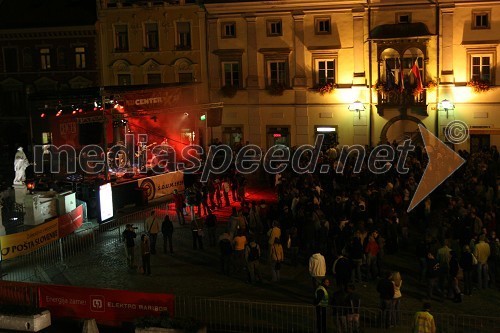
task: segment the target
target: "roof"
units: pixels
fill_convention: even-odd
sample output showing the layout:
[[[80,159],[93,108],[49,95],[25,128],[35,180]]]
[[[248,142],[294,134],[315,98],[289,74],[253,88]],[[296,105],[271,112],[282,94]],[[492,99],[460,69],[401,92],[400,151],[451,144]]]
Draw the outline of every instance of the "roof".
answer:
[[[75,26],[94,25],[97,20],[96,5],[96,1],[92,0],[4,0],[0,0],[0,29],[7,29],[37,28],[44,27],[68,27]]]
[[[389,24],[380,25],[371,30],[371,38],[374,39],[404,38],[410,37],[414,37],[427,36],[431,35],[427,27],[424,23],[418,22],[420,23]]]

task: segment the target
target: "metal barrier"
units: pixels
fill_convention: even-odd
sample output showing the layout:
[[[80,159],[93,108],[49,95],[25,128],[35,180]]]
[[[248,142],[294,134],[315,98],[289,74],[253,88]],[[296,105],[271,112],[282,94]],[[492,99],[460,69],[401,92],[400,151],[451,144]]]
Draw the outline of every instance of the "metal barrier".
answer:
[[[97,226],[90,223],[85,223],[78,231],[45,246],[29,254],[0,262],[0,274],[2,280],[16,281],[47,282],[51,281],[50,275],[56,275],[65,269],[67,260],[93,248],[97,245],[110,245],[122,241],[122,233],[125,229],[125,225],[130,223],[138,227],[137,232],[144,232],[144,221],[150,214],[151,210],[168,210],[168,202],[163,202],[150,206],[143,210],[125,215],[114,219],[106,223]]]

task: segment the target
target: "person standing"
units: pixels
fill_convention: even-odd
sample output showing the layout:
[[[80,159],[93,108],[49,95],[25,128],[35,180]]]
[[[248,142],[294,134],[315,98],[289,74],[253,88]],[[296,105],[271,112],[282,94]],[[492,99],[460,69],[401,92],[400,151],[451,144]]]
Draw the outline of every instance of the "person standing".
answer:
[[[191,226],[193,242],[193,249],[198,249],[203,250],[203,244],[202,240],[203,234],[203,222],[201,218],[197,219],[196,218],[191,221]]]
[[[219,238],[219,243],[221,263],[221,269],[222,273],[228,276],[230,275],[231,262],[231,258],[233,250],[231,239],[231,235],[226,230]]]
[[[205,220],[205,224],[207,228],[209,241],[209,245],[213,247],[217,246],[216,245],[216,232],[217,218],[213,213],[211,210]]]
[[[135,264],[135,257],[134,252],[135,246],[135,242],[134,240],[137,236],[135,232],[132,224],[127,224],[125,229],[122,234],[123,237],[125,241],[126,250],[127,258],[127,263],[129,268],[134,268]]]
[[[150,256],[150,241],[148,235],[144,234],[141,237],[141,251],[142,259],[143,271],[143,275],[151,275]]]
[[[429,299],[432,299],[433,293],[437,285],[439,274],[440,269],[440,265],[431,252],[429,252],[427,256],[427,262],[426,260],[427,267],[426,271],[427,279],[427,295]]]
[[[280,238],[281,240],[281,231],[280,227],[279,222],[275,220],[272,224],[272,228],[269,230],[267,234],[268,238],[269,254],[269,258],[271,258],[271,253],[272,247],[274,243],[276,238]]]
[[[316,288],[320,285],[321,281],[325,278],[326,272],[326,265],[324,256],[318,251],[311,256],[309,260],[309,273],[312,279],[313,287],[316,291]]]
[[[224,197],[225,202],[225,206],[230,206],[230,202],[229,197],[230,186],[229,182],[227,178],[225,178],[222,183],[222,189]]]
[[[483,233],[479,239],[479,243],[476,245],[474,253],[478,263],[477,266],[477,277],[478,285],[479,289],[484,289],[488,288],[488,259],[490,255],[490,248],[489,244],[485,242],[486,237]]]
[[[280,238],[275,238],[274,244],[272,245],[271,252],[271,259],[272,281],[275,282],[279,282],[280,280],[280,274],[281,266],[284,260],[284,256],[283,247],[282,247]]]
[[[346,288],[347,294],[345,298],[344,307],[347,308],[347,314],[346,319],[348,332],[359,333],[360,329],[360,316],[361,296],[354,292],[356,288],[354,284],[349,284]]]
[[[172,238],[174,230],[173,224],[168,214],[165,217],[161,227],[161,231],[163,236],[163,244],[164,254],[167,254],[167,247],[169,244],[170,253],[173,254],[173,247]]]
[[[249,272],[250,283],[254,283],[257,281],[262,282],[260,271],[260,265],[259,261],[261,253],[260,248],[253,238],[249,238],[249,242],[245,248],[245,259],[247,263],[248,272]]]
[[[471,253],[469,245],[465,245],[463,249],[462,255],[460,261],[460,266],[463,270],[464,288],[464,294],[470,296],[472,295],[472,279],[473,275],[474,263],[473,254]]]
[[[392,274],[391,272],[387,272],[384,277],[384,278],[379,281],[377,285],[377,290],[379,294],[380,300],[380,308],[382,312],[383,320],[382,322],[383,328],[388,328],[391,324],[392,321],[391,316],[391,311],[393,302],[394,294],[394,286],[391,280]]]
[[[424,303],[422,311],[419,311],[415,314],[413,328],[413,333],[436,333],[436,328],[433,316],[429,312],[431,307],[430,303]]]
[[[329,296],[327,288],[329,287],[330,283],[329,279],[323,278],[321,283],[315,290],[315,300],[314,304],[316,308],[316,324],[318,333],[327,333],[327,309],[329,305]]]
[[[185,225],[185,220],[184,216],[183,211],[185,207],[185,199],[183,194],[179,193],[177,189],[175,189],[174,192],[173,196],[178,223],[181,225]]]
[[[156,253],[156,243],[158,234],[160,231],[160,226],[158,220],[155,215],[155,210],[152,210],[149,217],[146,219],[145,224],[145,229],[149,235],[150,241],[151,250],[151,254],[155,255]]]
[[[393,303],[391,309],[392,314],[391,315],[391,320],[392,320],[391,324],[395,326],[399,324],[401,320],[400,319],[401,301],[402,295],[401,290],[402,284],[402,280],[400,272],[397,271],[392,274],[391,280],[394,286],[394,290]]]

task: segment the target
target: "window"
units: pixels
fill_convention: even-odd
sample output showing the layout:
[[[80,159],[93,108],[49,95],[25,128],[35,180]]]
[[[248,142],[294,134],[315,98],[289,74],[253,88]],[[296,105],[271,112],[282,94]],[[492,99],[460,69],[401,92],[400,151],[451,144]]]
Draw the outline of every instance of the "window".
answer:
[[[62,67],[66,65],[66,51],[64,47],[58,47],[57,50],[57,65]]]
[[[40,61],[41,69],[44,70],[48,70],[51,68],[50,49],[48,48],[43,48],[41,49],[40,50]]]
[[[146,23],[145,26],[145,49],[151,51],[156,51],[159,49],[158,36],[158,27],[157,23]]]
[[[222,38],[235,38],[236,36],[236,26],[235,22],[223,22],[221,26],[222,36]]]
[[[481,80],[485,81],[492,82],[491,72],[492,56],[491,54],[476,54],[471,56],[471,80]]]
[[[18,70],[18,60],[17,49],[15,48],[4,48],[3,50],[4,66],[4,71],[7,72],[17,72]]]
[[[270,36],[282,36],[282,21],[280,20],[270,20],[268,21],[267,22],[267,35]]]
[[[187,50],[191,49],[191,38],[190,23],[188,22],[177,22],[177,42],[176,49],[181,50]]]
[[[287,77],[286,72],[286,61],[284,60],[271,60],[267,62],[268,78],[268,85],[286,85],[286,81]]]
[[[479,12],[473,12],[472,16],[472,28],[475,29],[489,29],[490,27],[490,21],[489,16],[490,18],[490,13],[488,12],[483,11]]]
[[[131,85],[131,75],[129,74],[118,74],[117,77],[117,84],[120,85]]]
[[[147,74],[148,85],[149,84],[160,84],[162,83],[162,79],[161,74]]]
[[[76,68],[81,69],[85,69],[86,67],[85,51],[85,47],[76,47],[75,50],[75,54]]]
[[[324,59],[315,59],[316,77],[316,84],[320,85],[324,85],[328,83],[335,83],[335,60],[331,59],[326,60]]]
[[[50,132],[42,132],[42,144],[50,144],[52,141],[52,133]]]
[[[28,68],[34,67],[33,66],[33,57],[32,50],[29,48],[25,48],[23,51],[23,67]]]
[[[128,39],[128,29],[127,25],[116,25],[115,28],[115,51],[127,51],[129,50]]]
[[[178,73],[178,77],[179,79],[178,81],[179,83],[192,82],[194,81],[193,73],[189,72],[184,72],[186,73]]]
[[[240,87],[240,81],[239,62],[235,61],[230,61],[232,62],[224,62],[222,63],[223,71],[223,86],[229,86]]]
[[[396,16],[396,23],[402,24],[406,24],[411,23],[411,14],[409,13],[397,13]]]
[[[330,23],[330,18],[316,18],[315,21],[315,33],[318,34],[330,34],[331,30]]]

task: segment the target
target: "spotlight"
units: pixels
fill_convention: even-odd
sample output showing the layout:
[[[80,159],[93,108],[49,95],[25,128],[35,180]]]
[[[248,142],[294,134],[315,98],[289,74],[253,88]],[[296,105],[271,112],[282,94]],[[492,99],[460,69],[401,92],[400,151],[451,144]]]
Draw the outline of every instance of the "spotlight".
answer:
[[[41,113],[40,117],[43,118],[45,117],[45,113]]]
[[[186,112],[185,111],[184,116],[189,116],[189,114],[190,113]]]
[[[76,114],[77,112],[77,110],[73,110],[72,113],[72,114]]]

